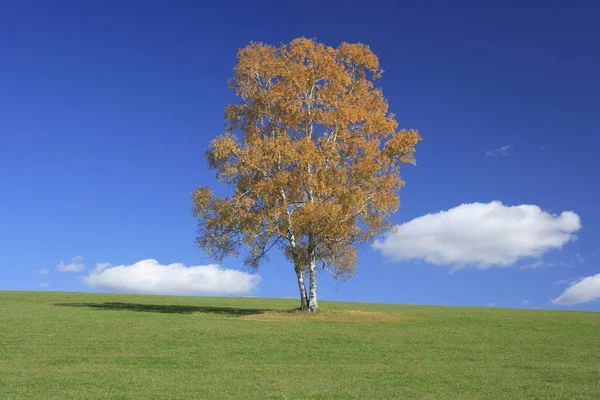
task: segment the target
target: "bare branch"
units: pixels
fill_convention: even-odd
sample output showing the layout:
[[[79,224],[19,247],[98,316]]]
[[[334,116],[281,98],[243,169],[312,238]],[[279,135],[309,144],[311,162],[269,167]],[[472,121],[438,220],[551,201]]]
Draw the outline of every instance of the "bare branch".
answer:
[[[347,279],[343,274],[334,272],[327,268],[325,262],[323,262],[322,267],[323,270],[327,272],[335,278],[343,281],[347,281]]]

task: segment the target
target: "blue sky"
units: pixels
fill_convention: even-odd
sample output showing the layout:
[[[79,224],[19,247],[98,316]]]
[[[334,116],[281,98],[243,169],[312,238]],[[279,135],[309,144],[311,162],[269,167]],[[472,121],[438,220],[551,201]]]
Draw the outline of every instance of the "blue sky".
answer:
[[[402,174],[408,185],[401,192],[402,206],[393,219],[398,225],[430,213],[453,209],[462,204],[502,202],[501,212],[523,204],[540,207],[531,221],[545,221],[560,231],[561,212],[570,211],[580,217],[581,229],[573,228],[555,244],[546,245],[540,257],[519,257],[503,266],[474,264],[458,268],[421,253],[400,262],[367,245],[360,251],[361,266],[357,277],[343,284],[322,275],[319,285],[320,299],[375,302],[600,310],[594,294],[600,295],[600,215],[598,208],[600,76],[599,27],[596,20],[600,6],[591,2],[497,2],[483,6],[481,2],[401,2],[357,5],[309,2],[242,2],[225,6],[163,1],[49,2],[15,1],[0,4],[0,25],[0,290],[112,291],[112,287],[92,286],[84,279],[99,262],[126,266],[150,258],[162,264],[182,263],[177,279],[186,279],[187,267],[211,263],[194,244],[195,223],[191,215],[191,191],[198,186],[217,184],[202,155],[211,139],[223,130],[223,106],[236,100],[226,84],[235,64],[236,50],[255,40],[277,44],[305,35],[335,47],[343,41],[369,43],[386,72],[379,83],[402,127],[419,129],[424,139],[417,147],[417,167],[406,167]],[[298,297],[292,268],[275,253],[249,294],[267,297]],[[585,282],[588,300],[571,305],[551,304],[569,285],[584,277],[594,278]],[[221,268],[241,269],[241,260],[227,259]],[[504,231],[505,238],[522,231],[518,221]]]

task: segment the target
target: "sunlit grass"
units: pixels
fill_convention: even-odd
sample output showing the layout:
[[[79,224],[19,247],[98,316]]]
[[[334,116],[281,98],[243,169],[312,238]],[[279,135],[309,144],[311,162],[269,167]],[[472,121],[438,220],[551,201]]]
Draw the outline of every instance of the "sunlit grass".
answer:
[[[435,399],[596,399],[600,390],[600,313],[390,305],[322,302],[322,314],[310,315],[294,311],[298,301],[281,299],[180,297],[71,293],[0,292],[0,399],[388,399],[416,398]]]

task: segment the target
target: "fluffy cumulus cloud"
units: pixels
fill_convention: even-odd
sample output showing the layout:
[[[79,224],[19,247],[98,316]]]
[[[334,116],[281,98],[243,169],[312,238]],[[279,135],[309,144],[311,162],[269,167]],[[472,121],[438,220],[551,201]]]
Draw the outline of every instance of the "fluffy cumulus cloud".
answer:
[[[124,292],[129,292],[153,294],[190,295],[203,294],[242,294],[249,293],[257,287],[261,280],[260,276],[232,269],[224,269],[217,265],[186,266],[179,263],[163,265],[152,259],[147,259],[128,265],[111,266],[107,263],[97,264],[96,268],[87,276],[83,277],[83,282],[90,287],[102,287]]]
[[[552,303],[556,305],[572,305],[584,303],[600,299],[600,274],[586,277],[574,282],[557,298],[552,300]]]
[[[397,262],[412,260],[421,260],[438,265],[450,266],[455,269],[469,266],[484,269],[494,266],[508,266],[525,257],[538,257],[552,249],[558,249],[568,242],[576,239],[575,233],[581,228],[580,217],[573,212],[567,211],[557,215],[546,212],[534,205],[505,206],[501,202],[495,201],[488,203],[478,203],[464,204],[451,209],[434,214],[428,214],[395,227],[395,231],[389,234],[381,241],[374,242],[374,247],[388,259]]]
[[[83,262],[83,258],[79,256],[77,256],[73,258],[68,262],[62,261],[57,265],[56,269],[63,272],[76,272],[83,271],[86,267],[86,266]]]

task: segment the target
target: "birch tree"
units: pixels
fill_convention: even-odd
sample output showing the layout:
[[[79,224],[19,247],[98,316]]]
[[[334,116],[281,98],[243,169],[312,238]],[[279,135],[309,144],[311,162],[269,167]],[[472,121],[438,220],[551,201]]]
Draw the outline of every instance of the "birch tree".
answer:
[[[298,284],[302,309],[317,313],[317,271],[324,271],[342,280],[355,274],[357,265],[356,253],[358,245],[391,228],[390,217],[399,207],[399,190],[405,184],[400,175],[400,164],[414,163],[415,144],[421,139],[416,130],[399,129],[394,114],[390,113],[381,89],[374,84],[382,74],[378,59],[367,45],[343,43],[336,49],[303,37],[277,47],[261,43],[251,43],[239,51],[233,77],[229,83],[240,101],[225,108],[225,132],[212,141],[206,155],[210,168],[215,170],[217,179],[231,188],[231,196],[219,197],[208,187],[199,187],[193,194],[193,213],[198,223],[197,243],[212,259],[221,260],[227,256],[244,256],[245,265],[255,268],[268,259],[269,250],[281,250],[293,267]],[[305,285],[306,275],[309,282],[308,293]]]

